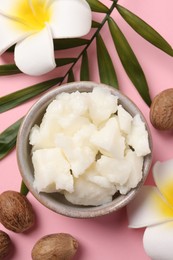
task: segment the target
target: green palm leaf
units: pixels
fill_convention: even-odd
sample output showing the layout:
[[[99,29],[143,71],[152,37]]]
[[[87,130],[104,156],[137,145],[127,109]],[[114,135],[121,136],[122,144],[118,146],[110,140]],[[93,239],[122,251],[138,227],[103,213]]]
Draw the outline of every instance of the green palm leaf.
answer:
[[[96,38],[97,53],[98,65],[100,78],[101,82],[115,87],[116,88],[118,88],[118,82],[114,67],[111,59],[106,47],[100,34],[98,34]]]
[[[115,6],[121,15],[130,26],[139,34],[145,39],[155,46],[170,55],[173,56],[173,50],[172,48],[166,40],[156,31],[153,28],[140,18],[131,12],[127,9],[119,5]]]
[[[4,112],[19,105],[32,98],[40,94],[57,84],[63,79],[61,78],[56,78],[40,83],[36,84],[18,91],[12,93],[1,98],[0,99],[0,113]]]
[[[8,64],[4,65],[0,65],[0,76],[10,75],[19,74],[17,73],[22,73],[15,64]]]
[[[27,187],[23,181],[21,182],[20,193],[25,196],[27,195],[29,191]]]
[[[148,86],[145,76],[141,67],[134,53],[125,37],[115,22],[112,18],[109,18],[108,21],[110,31],[116,48],[121,61],[124,68],[127,74],[145,102],[150,106],[151,105],[151,101],[149,93]]]
[[[0,65],[0,76],[3,76],[17,74],[22,73],[15,64],[7,64],[5,65]],[[76,58],[58,58],[60,59],[55,59],[56,65],[58,67],[66,65],[72,63],[76,61]]]
[[[76,47],[80,46],[85,45],[89,42],[89,40],[81,38],[71,38],[69,39],[53,39],[54,46],[54,50],[63,50]],[[14,52],[14,47],[16,46],[13,46],[11,47],[6,51],[10,52]]]
[[[109,10],[104,4],[97,0],[87,0],[87,1],[90,6],[92,11],[95,12],[103,13],[107,13]]]
[[[80,80],[83,81],[89,81],[90,78],[89,73],[89,69],[88,58],[87,51],[86,51],[83,53],[81,67],[80,76]]]
[[[4,131],[0,134],[0,160],[4,158],[14,147],[16,143],[16,140],[19,128],[21,123],[23,119],[22,117],[21,119],[20,119],[9,127]]]
[[[92,21],[92,28],[98,28],[100,25],[100,23],[96,21]]]
[[[70,39],[55,39],[53,40],[54,44],[54,50],[63,50],[76,47],[81,46],[88,44],[89,40],[81,38],[72,38]]]
[[[75,80],[74,75],[72,70],[70,70],[68,74],[68,80],[67,81],[68,83],[76,81]]]
[[[57,67],[61,67],[62,66],[67,65],[76,61],[76,58],[57,58],[59,59],[55,59],[56,65]]]

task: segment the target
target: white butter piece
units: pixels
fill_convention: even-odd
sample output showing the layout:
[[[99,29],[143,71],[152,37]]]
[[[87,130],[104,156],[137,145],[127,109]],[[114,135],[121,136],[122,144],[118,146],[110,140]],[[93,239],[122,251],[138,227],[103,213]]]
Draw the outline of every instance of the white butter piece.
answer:
[[[116,116],[115,116],[111,118],[107,120],[107,121],[103,127],[92,135],[91,137],[91,141],[98,149],[102,154],[106,155],[120,159],[124,157],[125,145],[125,138],[122,136],[118,125],[117,118]]]
[[[127,144],[133,147],[138,157],[139,156],[144,156],[150,153],[151,152],[149,147],[148,136],[148,132],[146,131],[144,122],[143,122],[138,114],[133,118],[131,132],[128,134],[127,139]]]
[[[50,149],[44,149],[38,150],[33,152],[32,159],[33,164],[34,168],[34,186],[38,191],[53,192],[57,191],[66,190],[69,192],[73,192],[73,178],[70,171],[70,165],[63,155],[61,149],[57,148],[54,148]]]
[[[110,94],[110,93],[108,90],[97,87],[93,89],[92,93],[89,94],[90,99],[89,104],[89,115],[91,119],[94,124],[98,125],[106,120],[107,120],[110,118],[111,114],[115,113],[117,110],[117,102],[118,98],[115,96]]]

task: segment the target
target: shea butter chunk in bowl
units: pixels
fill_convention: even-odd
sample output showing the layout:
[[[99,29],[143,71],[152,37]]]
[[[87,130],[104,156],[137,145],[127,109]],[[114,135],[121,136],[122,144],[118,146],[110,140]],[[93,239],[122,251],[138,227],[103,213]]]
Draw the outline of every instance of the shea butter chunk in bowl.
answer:
[[[91,82],[77,82],[67,84],[50,91],[42,97],[31,109],[26,116],[22,124],[18,135],[17,144],[17,154],[19,167],[24,181],[26,185],[35,197],[44,205],[54,211],[61,214],[73,217],[92,217],[106,214],[116,210],[126,205],[135,195],[137,191],[144,182],[149,170],[151,162],[151,137],[145,120],[142,114],[132,101],[113,88],[102,84],[98,84]]]

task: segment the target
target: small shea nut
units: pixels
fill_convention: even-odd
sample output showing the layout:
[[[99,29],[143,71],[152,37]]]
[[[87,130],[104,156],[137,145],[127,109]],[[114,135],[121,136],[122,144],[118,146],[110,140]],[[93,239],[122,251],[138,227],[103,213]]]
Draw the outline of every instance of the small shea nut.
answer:
[[[78,247],[78,243],[76,239],[72,236],[70,234],[64,233],[59,233],[55,234],[51,234],[43,237],[39,240],[36,243],[33,248],[31,253],[32,257],[33,260],[71,260],[74,256],[76,252]]]
[[[167,89],[159,93],[153,100],[150,110],[150,119],[151,123],[156,129],[161,130],[172,130],[173,128],[173,88],[169,88],[171,89]]]
[[[9,253],[10,251],[11,244],[11,240],[8,234],[3,231],[0,230],[0,260],[4,259]]]
[[[35,219],[35,215],[31,204],[27,198],[23,195],[18,192],[14,191],[4,191],[0,196],[0,221],[4,227],[12,231],[19,233],[21,233],[27,230],[33,226]]]

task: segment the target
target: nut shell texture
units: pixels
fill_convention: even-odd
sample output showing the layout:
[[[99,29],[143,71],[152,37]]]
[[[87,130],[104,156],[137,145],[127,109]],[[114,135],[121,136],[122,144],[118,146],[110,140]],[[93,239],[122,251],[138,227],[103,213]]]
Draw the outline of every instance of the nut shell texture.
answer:
[[[4,259],[9,253],[10,251],[11,244],[11,240],[9,236],[4,232],[0,230],[0,260]]]
[[[34,223],[35,217],[34,211],[33,210],[31,204],[25,196],[17,192],[13,191],[4,191],[0,196],[0,222],[8,229],[15,232],[20,233],[25,231],[32,227]]]
[[[163,91],[156,96],[153,101],[150,110],[150,120],[152,124],[156,129],[163,130],[172,130],[173,128],[173,88],[171,88]]]
[[[39,240],[37,242],[34,246],[32,250],[32,259],[35,260],[71,260],[75,254],[77,250],[78,246],[78,242],[77,241],[74,237],[69,234],[64,233],[61,233],[57,234],[51,234],[43,237]]]

